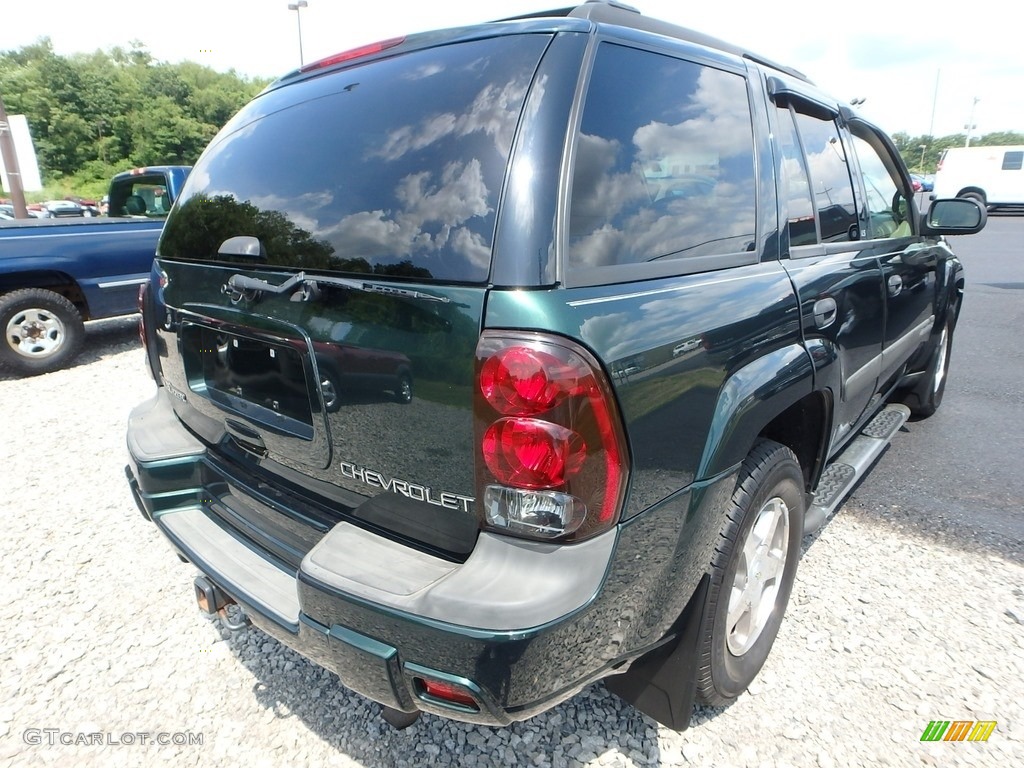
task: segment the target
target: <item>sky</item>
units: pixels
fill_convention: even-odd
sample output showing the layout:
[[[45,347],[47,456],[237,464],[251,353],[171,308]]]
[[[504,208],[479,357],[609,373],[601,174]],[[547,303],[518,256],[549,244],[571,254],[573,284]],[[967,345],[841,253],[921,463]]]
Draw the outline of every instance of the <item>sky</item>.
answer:
[[[1024,57],[1021,53],[1019,24],[991,5],[982,13],[964,0],[897,3],[890,0],[863,0],[845,5],[814,0],[782,0],[755,2],[748,0],[633,0],[633,4],[646,14],[712,35],[804,72],[825,91],[842,100],[866,99],[858,111],[887,131],[939,136],[963,132],[969,120],[975,126],[974,135],[1011,130],[1024,131]],[[243,75],[274,78],[299,65],[299,23],[305,63],[376,40],[437,28],[464,25],[567,5],[567,0],[432,0],[375,0],[369,3],[335,0],[311,0],[297,13],[288,9],[289,0],[168,0],[164,2],[107,4],[78,0],[0,0],[0,51],[18,48],[48,36],[59,54],[90,52],[141,41],[156,59],[169,62],[192,60],[222,71],[233,69]]]

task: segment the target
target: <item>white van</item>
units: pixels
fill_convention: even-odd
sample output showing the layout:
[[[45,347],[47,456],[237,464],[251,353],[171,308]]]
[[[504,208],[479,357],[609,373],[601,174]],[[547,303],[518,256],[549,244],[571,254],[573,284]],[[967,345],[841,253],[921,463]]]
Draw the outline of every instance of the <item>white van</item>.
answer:
[[[1011,146],[993,146],[946,149],[940,158],[935,178],[932,199],[959,197],[970,197],[991,208],[1007,205],[1024,205],[1024,145]]]

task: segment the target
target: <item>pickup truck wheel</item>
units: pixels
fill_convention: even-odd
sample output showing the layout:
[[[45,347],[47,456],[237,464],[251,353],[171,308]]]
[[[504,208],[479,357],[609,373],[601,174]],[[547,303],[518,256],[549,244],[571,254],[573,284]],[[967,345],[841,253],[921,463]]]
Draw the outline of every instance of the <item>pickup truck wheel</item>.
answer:
[[[700,634],[700,649],[697,674],[697,698],[701,704],[720,706],[731,702],[748,687],[762,667],[778,632],[791,590],[799,558],[806,501],[803,475],[797,460],[790,449],[773,441],[763,440],[757,443],[744,462],[711,565],[711,581]]]
[[[0,360],[23,374],[30,375],[46,373],[63,368],[78,354],[84,339],[84,324],[75,306],[63,296],[44,289],[29,288],[14,291],[0,297],[0,330],[3,334],[3,342],[0,346]]]
[[[946,321],[941,330],[924,376],[920,384],[907,395],[905,402],[911,410],[912,415],[918,418],[926,418],[934,414],[941,404],[948,375],[953,335],[952,322]]]

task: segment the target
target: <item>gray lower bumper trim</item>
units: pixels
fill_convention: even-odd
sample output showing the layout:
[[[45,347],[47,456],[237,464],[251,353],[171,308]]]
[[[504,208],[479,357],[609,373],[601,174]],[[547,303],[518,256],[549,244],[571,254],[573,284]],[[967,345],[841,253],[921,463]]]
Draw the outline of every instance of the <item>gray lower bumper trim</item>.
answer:
[[[243,605],[254,608],[292,631],[297,633],[300,610],[295,576],[271,562],[220,526],[201,508],[191,508],[161,515],[155,521],[162,530],[186,555],[198,568]]]
[[[616,545],[616,529],[577,544],[565,545],[534,542],[483,532],[467,562],[457,566],[372,534],[347,523],[337,524],[305,557],[300,567],[303,581],[312,581],[383,607],[455,625],[482,630],[513,631],[532,629],[562,619],[589,603],[601,588]]]

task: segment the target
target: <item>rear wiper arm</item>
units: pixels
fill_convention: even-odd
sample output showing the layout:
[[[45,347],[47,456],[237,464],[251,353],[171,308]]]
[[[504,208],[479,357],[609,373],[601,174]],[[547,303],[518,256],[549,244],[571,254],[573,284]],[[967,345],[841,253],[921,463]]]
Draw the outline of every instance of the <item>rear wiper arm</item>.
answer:
[[[323,276],[310,277],[303,272],[299,272],[276,286],[264,280],[240,274],[232,275],[221,289],[236,303],[244,299],[252,301],[258,300],[260,294],[265,293],[279,295],[294,291],[290,301],[308,301],[320,295],[319,285],[332,285],[366,292],[448,303],[449,298],[391,285],[339,277]]]

